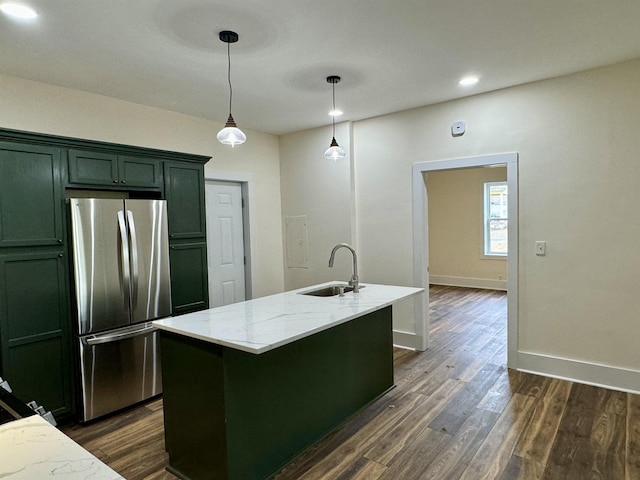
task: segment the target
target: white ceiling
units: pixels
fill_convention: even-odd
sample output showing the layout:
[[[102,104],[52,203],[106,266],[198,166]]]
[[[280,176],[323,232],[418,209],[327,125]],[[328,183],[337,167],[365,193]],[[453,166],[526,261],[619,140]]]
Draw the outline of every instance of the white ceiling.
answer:
[[[231,45],[233,113],[239,127],[279,134],[330,124],[331,87],[324,78],[329,75],[343,76],[336,88],[336,104],[346,112],[338,121],[361,119],[484,92],[640,57],[640,0],[292,0],[81,0],[18,0],[32,6],[41,14],[35,22],[15,22],[0,14],[0,73],[82,90],[224,122],[228,113],[228,98],[226,45],[218,39],[218,31],[229,29],[239,33],[239,42]],[[460,88],[458,80],[469,73],[481,77],[475,87]]]

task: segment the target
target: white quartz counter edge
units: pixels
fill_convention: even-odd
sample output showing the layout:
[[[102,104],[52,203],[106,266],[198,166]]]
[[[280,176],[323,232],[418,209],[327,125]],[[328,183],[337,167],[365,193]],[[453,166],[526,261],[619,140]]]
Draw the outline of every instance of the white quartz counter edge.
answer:
[[[0,425],[0,478],[12,480],[28,480],[54,478],[61,480],[123,480],[125,479],[37,414],[5,424]]]
[[[260,354],[386,307],[404,299],[424,293],[423,288],[369,284],[364,284],[359,293],[348,292],[342,297],[318,297],[301,294],[328,285],[345,283],[335,281],[247,301],[164,319],[152,322],[158,329],[256,354]]]

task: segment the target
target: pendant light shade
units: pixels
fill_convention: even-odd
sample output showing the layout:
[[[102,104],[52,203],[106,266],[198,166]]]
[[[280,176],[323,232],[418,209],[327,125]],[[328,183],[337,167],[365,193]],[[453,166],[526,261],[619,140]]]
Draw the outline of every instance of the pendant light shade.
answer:
[[[346,156],[345,150],[340,147],[334,137],[333,137],[329,148],[325,151],[324,155],[326,159],[336,161],[344,159]]]
[[[244,143],[246,140],[246,135],[237,127],[233,118],[231,114],[230,114],[224,128],[218,132],[217,137],[218,141],[223,144],[234,146],[235,145]]]
[[[336,76],[330,76],[326,78],[327,82],[332,84],[333,100],[332,119],[332,123],[333,131],[332,140],[329,148],[325,151],[324,155],[326,159],[336,161],[344,159],[346,157],[346,153],[344,149],[340,147],[338,143],[335,138],[335,114],[336,110],[335,103],[335,84],[339,83],[342,77]]]
[[[244,143],[246,140],[246,136],[237,126],[231,112],[232,110],[232,93],[231,74],[230,51],[230,44],[238,41],[238,33],[231,31],[221,31],[219,34],[219,38],[222,42],[227,43],[228,65],[229,100],[229,116],[224,128],[218,132],[217,137],[218,141],[223,144],[234,146]]]

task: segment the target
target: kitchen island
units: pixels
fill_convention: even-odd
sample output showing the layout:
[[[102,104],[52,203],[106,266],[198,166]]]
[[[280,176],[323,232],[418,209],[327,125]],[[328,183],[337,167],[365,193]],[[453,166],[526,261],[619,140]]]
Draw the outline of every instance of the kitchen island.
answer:
[[[256,480],[268,477],[298,454],[341,424],[348,418],[393,387],[392,304],[423,292],[421,288],[365,284],[358,293],[322,297],[305,294],[322,289],[329,283],[157,321],[153,324],[160,330],[164,396],[165,445],[170,458],[169,470],[180,478],[194,480],[205,479]]]

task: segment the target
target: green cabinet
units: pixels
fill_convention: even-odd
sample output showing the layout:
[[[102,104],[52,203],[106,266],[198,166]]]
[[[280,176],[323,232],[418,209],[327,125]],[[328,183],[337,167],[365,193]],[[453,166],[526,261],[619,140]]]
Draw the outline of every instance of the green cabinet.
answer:
[[[111,187],[118,186],[128,188],[162,188],[162,163],[159,159],[81,150],[70,149],[68,153],[69,171],[69,180],[70,184],[107,186]]]
[[[57,418],[72,413],[73,399],[72,395],[71,326],[68,297],[68,281],[65,255],[61,249],[43,252],[33,249],[29,252],[0,255],[0,316],[2,376],[8,380],[15,394],[25,402],[35,400],[53,413]]]
[[[61,244],[63,240],[63,212],[60,173],[60,150],[56,148],[0,141],[0,247],[39,246]]]
[[[172,313],[177,314],[208,308],[208,279],[206,241],[204,169],[202,164],[171,162],[165,162],[164,168],[165,196],[167,200],[172,290]]]
[[[169,236],[171,240],[200,238],[204,239],[206,235],[205,212],[205,193],[203,165],[174,162],[165,162],[164,168],[165,194],[167,200]]]
[[[118,156],[118,168],[120,183],[129,186],[146,187],[161,188],[163,182],[162,165],[160,161],[156,159],[128,156]]]
[[[0,142],[0,375],[8,380],[15,394],[24,401],[35,400],[60,418],[73,412],[73,396],[71,350],[71,323],[69,296],[68,266],[65,247],[65,225],[63,207],[61,149],[51,146],[13,142]]]
[[[170,261],[172,292],[172,313],[176,315],[208,308],[208,280],[206,243],[184,243],[170,245]]]

